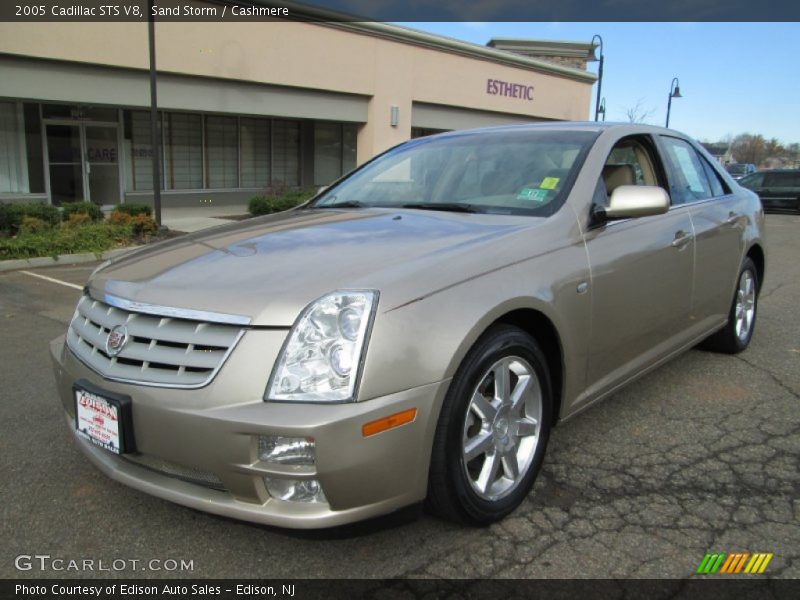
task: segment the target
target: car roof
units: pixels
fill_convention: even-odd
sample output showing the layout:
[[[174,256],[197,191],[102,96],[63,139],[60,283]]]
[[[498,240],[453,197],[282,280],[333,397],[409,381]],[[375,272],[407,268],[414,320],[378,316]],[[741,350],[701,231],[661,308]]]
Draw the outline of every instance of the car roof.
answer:
[[[457,137],[463,135],[471,135],[477,133],[485,133],[515,131],[577,131],[602,132],[613,130],[617,130],[623,133],[668,133],[685,137],[689,137],[676,130],[650,125],[635,123],[576,121],[549,121],[545,122],[514,124],[453,131],[434,135],[429,137]]]

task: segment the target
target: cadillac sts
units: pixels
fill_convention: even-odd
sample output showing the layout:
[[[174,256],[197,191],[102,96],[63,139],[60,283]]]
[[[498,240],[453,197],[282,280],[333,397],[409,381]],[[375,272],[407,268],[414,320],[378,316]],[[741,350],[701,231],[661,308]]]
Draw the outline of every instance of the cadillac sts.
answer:
[[[483,524],[501,519],[523,502],[540,470],[552,428],[696,344],[729,354],[746,350],[755,329],[758,295],[766,269],[763,211],[756,195],[738,185],[694,140],[672,130],[636,125],[561,123],[501,127],[449,133],[408,141],[376,157],[296,209],[173,239],[102,264],[89,279],[65,336],[51,342],[51,353],[65,421],[82,453],[103,473],[127,486],[195,509],[255,522],[295,528],[329,527],[380,515],[423,501],[437,514],[466,523]]]

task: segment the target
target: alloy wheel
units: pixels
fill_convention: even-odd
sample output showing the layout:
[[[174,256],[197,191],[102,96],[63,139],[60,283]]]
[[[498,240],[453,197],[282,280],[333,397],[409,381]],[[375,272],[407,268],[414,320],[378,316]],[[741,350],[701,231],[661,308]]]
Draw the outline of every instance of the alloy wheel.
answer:
[[[533,368],[524,358],[509,355],[495,362],[481,378],[472,395],[463,426],[462,457],[463,466],[472,489],[480,498],[490,501],[497,500],[507,495],[518,486],[529,470],[539,442],[542,416],[542,392],[541,385]]]
[[[751,330],[755,313],[756,292],[755,287],[755,280],[752,272],[748,270],[744,270],[741,275],[739,281],[736,300],[735,315],[735,331],[738,338],[742,341],[747,340]]]

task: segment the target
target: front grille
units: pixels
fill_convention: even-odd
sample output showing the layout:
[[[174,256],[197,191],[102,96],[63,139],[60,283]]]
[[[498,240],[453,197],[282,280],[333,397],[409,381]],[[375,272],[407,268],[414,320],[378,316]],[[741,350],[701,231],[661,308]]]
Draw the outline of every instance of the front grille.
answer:
[[[170,387],[202,387],[213,378],[242,334],[244,329],[237,326],[133,312],[107,304],[84,295],[78,305],[67,334],[67,346],[88,366],[103,376],[112,380]],[[124,325],[128,333],[128,340],[119,354],[113,357],[107,353],[106,344],[111,330],[118,325]]]
[[[163,475],[212,489],[223,491],[227,491],[222,481],[214,474],[203,470],[176,464],[156,457],[142,454],[123,454],[122,459]]]

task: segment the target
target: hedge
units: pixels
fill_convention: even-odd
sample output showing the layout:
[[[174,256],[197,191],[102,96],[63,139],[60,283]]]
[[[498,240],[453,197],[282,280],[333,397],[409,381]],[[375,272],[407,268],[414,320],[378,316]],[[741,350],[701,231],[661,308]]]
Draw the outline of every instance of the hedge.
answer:
[[[125,213],[131,216],[136,216],[142,214],[149,216],[152,216],[152,209],[149,205],[142,203],[124,203],[115,207],[115,211]]]
[[[91,202],[71,202],[71,203],[62,203],[62,216],[63,220],[67,221],[71,215],[80,213],[87,214],[92,221],[101,221],[104,217],[102,210],[99,206]]]
[[[111,225],[107,223],[90,223],[73,227],[59,227],[43,233],[22,233],[13,238],[0,238],[0,260],[46,256],[51,256],[55,257],[61,254],[68,254],[92,252],[97,253],[123,245],[130,244],[134,236],[132,225]]]
[[[58,225],[61,221],[61,213],[57,207],[44,203],[20,203],[8,204],[0,203],[0,231],[9,235],[16,235],[25,217],[36,218],[52,226]]]
[[[248,207],[249,212],[254,216],[275,213],[291,209],[305,202],[315,194],[315,190],[300,190],[286,192],[279,194],[272,194],[265,196],[257,196],[250,199]]]

